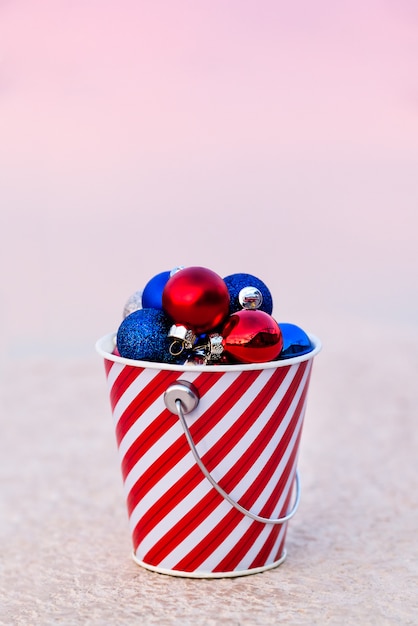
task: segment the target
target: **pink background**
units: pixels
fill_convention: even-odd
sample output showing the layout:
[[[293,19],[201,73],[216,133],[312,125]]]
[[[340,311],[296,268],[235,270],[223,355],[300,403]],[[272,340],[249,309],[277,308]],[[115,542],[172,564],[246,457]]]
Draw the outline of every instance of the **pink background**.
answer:
[[[0,1],[0,90],[1,316],[3,353],[11,357],[66,354],[91,355],[96,338],[118,327],[126,298],[155,274],[178,265],[206,265],[223,276],[235,272],[255,273],[268,284],[274,296],[276,320],[296,323],[321,337],[329,352],[342,341],[354,342],[371,328],[383,333],[416,333],[418,314],[417,278],[418,176],[418,9],[412,0],[329,2],[237,1],[161,1]]]
[[[408,0],[0,0],[0,426],[0,624],[31,625],[122,624],[285,626],[329,624],[400,626],[416,623],[418,477],[417,473],[418,341],[418,2]],[[302,503],[285,539],[289,557],[279,569],[233,581],[196,581],[153,575],[134,564],[115,439],[102,362],[94,349],[95,340],[119,326],[125,301],[152,276],[180,264],[209,266],[223,276],[235,272],[255,273],[272,288],[276,320],[297,323],[323,340],[323,350],[315,359],[300,453]]]

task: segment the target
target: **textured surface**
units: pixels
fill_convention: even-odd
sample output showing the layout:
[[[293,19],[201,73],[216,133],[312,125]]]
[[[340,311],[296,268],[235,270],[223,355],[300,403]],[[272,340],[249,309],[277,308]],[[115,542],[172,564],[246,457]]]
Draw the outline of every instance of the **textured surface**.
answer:
[[[380,332],[364,329],[363,345],[368,349],[360,356],[347,347],[328,344],[315,360],[300,458],[303,493],[299,511],[289,525],[286,562],[275,570],[247,577],[215,580],[189,580],[151,573],[134,564],[130,556],[131,546],[102,363],[96,356],[82,360],[43,361],[15,360],[2,368],[1,507],[0,624],[171,624],[215,626],[222,622],[233,625],[300,624],[416,624],[417,606],[417,446],[416,410],[418,399],[416,382],[418,340],[397,336],[398,357],[383,358],[379,348]]]

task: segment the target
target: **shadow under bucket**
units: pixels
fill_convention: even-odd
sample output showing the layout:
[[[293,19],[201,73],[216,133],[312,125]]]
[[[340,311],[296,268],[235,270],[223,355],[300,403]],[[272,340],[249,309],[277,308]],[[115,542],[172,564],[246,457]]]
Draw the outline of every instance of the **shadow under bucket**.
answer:
[[[113,354],[115,333],[102,337],[96,344],[97,351],[104,359],[129,518],[135,562],[150,570],[170,575],[201,578],[235,577],[260,572],[278,566],[286,558],[285,541],[288,521],[296,511],[300,495],[297,467],[298,453],[313,359],[321,349],[320,340],[309,334],[313,351],[299,357],[259,364],[185,366],[130,360]]]

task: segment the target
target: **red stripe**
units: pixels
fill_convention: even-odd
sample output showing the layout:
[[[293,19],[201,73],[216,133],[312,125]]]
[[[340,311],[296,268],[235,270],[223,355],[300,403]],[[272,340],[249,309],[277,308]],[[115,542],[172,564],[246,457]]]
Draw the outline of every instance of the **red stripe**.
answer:
[[[230,551],[218,564],[213,570],[214,572],[233,571],[249,551],[265,527],[265,524],[254,522]],[[295,447],[274,490],[260,512],[261,516],[267,517],[271,516],[289,479],[291,472],[295,470],[294,464],[297,454],[298,438]],[[251,567],[260,567],[266,564],[266,560],[272,549],[279,533],[281,525],[272,525],[272,529],[265,541],[260,551],[253,561]],[[280,510],[278,516],[284,516],[289,510],[292,489],[290,489]]]
[[[243,515],[235,509],[231,510],[204,539],[173,568],[185,571],[194,571],[230,534],[243,519]],[[266,524],[254,522],[229,553],[212,571],[233,571],[248,551],[264,528]],[[260,515],[266,517],[271,515],[289,478],[289,474],[293,467],[295,451],[283,471],[275,490],[261,510]],[[248,503],[246,508],[251,508],[257,498],[254,494],[260,491],[260,486],[265,487],[266,483],[260,479],[260,474],[244,495]],[[280,513],[281,516],[287,509],[286,505],[290,497],[290,493]],[[239,500],[242,503],[244,497]],[[278,464],[276,460],[275,469]]]
[[[287,532],[288,530],[288,524],[286,524],[285,527],[284,533],[281,540],[277,551],[275,555],[272,560],[274,562],[278,560],[283,556]]]
[[[286,524],[273,526],[262,548],[255,558],[248,567],[250,569],[262,567],[268,564],[268,559],[280,533],[283,531],[284,537],[286,534],[288,522],[284,523]],[[279,552],[279,556],[273,559],[273,562],[277,560],[282,556],[284,543],[283,542],[283,536],[280,544],[281,548]],[[289,499],[286,500],[288,507],[289,505]]]
[[[266,424],[242,456],[239,462],[240,467],[234,467],[234,476],[237,480],[237,483],[244,477],[255,460],[260,457],[271,439],[275,434],[287,411],[298,387],[303,374],[300,367],[291,384],[278,408],[274,411]],[[245,494],[241,497],[240,504],[247,508],[258,498],[277,466],[278,462],[277,455],[273,455],[257,478],[257,481],[252,484],[251,489],[248,494],[250,498],[251,504],[247,502]],[[293,431],[292,424],[295,418],[293,417],[288,427],[281,440],[280,445],[281,449],[286,448],[291,435]],[[290,429],[291,431],[290,436],[286,436]],[[220,483],[222,487],[222,479],[221,478]]]
[[[128,510],[129,514],[147,492],[185,456],[191,451],[183,434],[164,452],[139,479],[132,489],[128,497]],[[190,486],[198,484],[204,478],[196,464],[182,479],[163,496],[145,516],[141,524],[142,529],[146,524],[149,517],[150,526],[154,525],[154,520],[158,517],[164,517],[163,508],[163,501],[167,502],[166,506],[168,511],[178,503],[191,488]],[[229,408],[229,402],[223,402],[222,395],[199,419],[192,427],[191,431],[195,442],[199,442],[223,417]],[[259,373],[245,372],[240,375],[229,388],[235,400],[241,388],[245,389]],[[174,498],[174,504],[169,504]],[[215,411],[211,418],[211,411]]]
[[[158,559],[163,558],[181,541],[199,524],[206,515],[219,505],[219,500],[221,497],[215,490],[211,490],[192,510],[189,514],[184,517],[170,532],[166,534],[156,546],[148,553],[146,558],[156,558],[158,552]],[[233,487],[237,484],[243,473],[238,466],[242,464],[241,459],[226,475],[222,483],[223,488],[227,491],[231,491]],[[283,401],[290,397],[289,405],[294,393],[293,385],[292,384],[286,393]],[[233,511],[237,514],[234,526],[242,519],[242,514],[238,512],[234,509]],[[203,460],[210,471],[212,464],[207,464],[206,455]],[[244,421],[248,416],[248,408],[243,417]],[[200,545],[196,552],[200,552],[204,547]],[[219,524],[224,528],[225,519]],[[297,372],[296,377],[300,379],[301,373]],[[258,414],[253,417],[253,422],[257,419]],[[252,463],[251,454],[249,454],[250,465]],[[208,545],[207,539],[204,544]],[[264,396],[260,392],[259,396]],[[251,492],[252,486],[249,491]]]
[[[141,433],[135,440],[125,454],[122,463],[122,472],[124,481],[132,469],[139,460],[156,442],[160,438],[178,421],[178,416],[171,413],[165,409],[161,414],[156,417],[148,427],[144,429]],[[195,385],[198,390],[199,397],[201,397],[222,377],[222,373],[217,373],[212,376],[199,376],[193,384]],[[126,418],[131,422],[133,417],[126,414]],[[141,418],[139,414],[135,413],[135,420]],[[164,466],[164,473],[167,473],[167,466]],[[161,458],[157,461],[161,465]]]
[[[248,406],[238,419],[236,419],[226,433],[210,449],[205,455],[205,462],[208,466],[215,467],[225,458],[257,420],[281,385],[286,373],[281,371],[271,376],[264,386],[261,392],[250,402]],[[247,455],[251,457],[250,464],[252,464],[254,458],[251,454]]]
[[[113,384],[110,392],[110,396],[112,411],[114,410],[116,405],[120,398],[126,390],[133,382],[143,371],[143,368],[128,366],[124,366],[119,374]]]
[[[160,397],[171,383],[178,378],[178,372],[174,371],[163,370],[158,372],[146,386],[141,389],[136,396],[122,414],[116,426],[116,439],[119,446],[123,438],[141,414],[154,402]]]
[[[128,512],[130,516],[132,512],[138,503],[155,485],[160,480],[191,450],[182,434],[167,450],[160,455],[138,479],[131,489],[127,499]],[[152,423],[154,428],[163,434],[178,420],[178,417],[170,414],[170,422],[166,422],[164,418],[165,412]],[[210,429],[211,425],[209,420],[207,421],[199,419],[193,427],[195,441],[198,441],[207,434]],[[138,437],[133,445],[140,455],[148,450],[147,436],[149,432],[145,432]],[[222,374],[218,373],[215,377],[206,377],[207,381],[197,381],[202,394],[206,388],[210,388]],[[223,416],[220,410],[218,417],[219,421]],[[200,469],[195,473],[199,477]],[[160,428],[167,426],[163,432]],[[163,418],[163,424],[158,423]]]
[[[184,571],[194,571],[213,553],[216,548],[224,542],[242,520],[244,515],[235,509],[231,509],[219,523],[215,526],[211,532],[173,567],[173,569]],[[257,537],[265,527],[265,524],[254,521],[236,544],[231,549],[231,550],[218,565],[213,568],[212,572],[232,571],[236,566],[245,556]],[[264,507],[259,514],[263,516],[269,516]],[[277,525],[276,537],[279,528]]]
[[[256,482],[252,485],[250,495],[253,503],[260,495],[265,486],[273,475],[284,452],[288,447],[299,421],[304,404],[307,389],[306,385],[305,387],[293,415],[286,429],[281,438],[278,450],[273,454],[260,473]],[[257,457],[261,455],[276,431],[279,425],[283,420],[286,414],[282,411],[283,405],[280,405],[279,410],[274,413],[271,420],[271,434],[269,429],[265,428],[264,437],[259,436],[259,441],[255,440],[258,444],[258,450],[256,450],[256,446],[254,445],[254,453],[249,449],[249,454],[250,458],[257,455]],[[263,516],[270,515],[276,504],[274,502],[271,507],[271,512],[266,512]],[[242,506],[246,506],[244,495],[241,501]],[[279,489],[281,494],[282,488]]]
[[[107,359],[104,359],[104,366],[106,375],[106,379],[107,378],[112,367],[114,363],[114,362]]]
[[[260,567],[265,565],[269,556],[270,555],[279,534],[284,526],[287,527],[288,522],[285,522],[284,525],[279,525],[273,526],[268,536],[261,549],[251,563],[249,569]],[[280,516],[284,516],[287,511],[289,511],[292,493],[292,489],[290,489],[280,514]],[[249,539],[251,545],[255,543],[255,539],[252,535]],[[281,551],[279,556],[273,560],[277,560],[281,555]],[[234,566],[236,568],[239,562]],[[284,532],[286,534],[286,528]]]
[[[205,516],[219,505],[221,496],[216,491],[212,489],[192,510],[189,515],[184,517],[177,525],[175,525],[172,531],[166,534],[164,538],[150,551],[152,555],[159,550],[158,559],[163,558],[181,541],[186,537],[188,533],[202,522]],[[231,491],[234,486],[238,483],[242,473],[238,470],[242,463],[242,458],[229,471],[224,478],[222,487],[227,491]],[[251,405],[238,422],[237,427],[243,426],[249,428],[255,422],[259,415],[259,413],[254,414],[251,420],[248,419],[251,409]],[[209,470],[214,467],[206,455],[202,458]],[[242,515],[234,509],[238,516],[236,523],[240,521]],[[250,454],[248,457],[250,467],[253,461]],[[146,557],[150,558],[150,552]],[[258,396],[263,397],[261,392]],[[239,424],[240,421],[245,424]],[[162,557],[162,550],[164,553]]]
[[[307,392],[308,384],[306,384],[293,416],[280,442],[280,457],[275,460],[273,455],[255,482],[247,492],[247,496],[259,495],[274,473],[281,456],[288,447],[300,419],[304,419],[302,413]],[[214,571],[233,571],[254,543],[264,527],[261,523],[254,523],[248,529],[234,550],[217,565]],[[289,479],[290,474],[294,468],[299,446],[302,428],[301,427],[285,467],[276,485],[262,509],[260,516],[267,517],[271,516]],[[279,526],[274,526],[266,544],[269,554],[272,549],[278,533],[273,530]],[[284,516],[289,509],[289,502],[292,490],[291,489],[278,515]],[[264,565],[263,556],[259,554],[250,567],[258,567]],[[256,498],[251,497],[251,503],[247,505],[247,509],[251,507]],[[245,500],[243,496],[241,503]],[[263,480],[259,480],[263,475]]]
[[[201,481],[205,478],[196,464],[150,508],[139,521],[133,533],[134,546],[137,547],[145,535]],[[190,453],[190,448],[185,438],[182,434],[150,467],[138,480],[132,489],[128,497],[128,511],[130,515],[132,510],[151,488],[181,460],[186,454]],[[202,414],[190,429],[194,440],[197,443],[219,422],[235,403],[237,398],[241,396],[259,375],[260,371],[247,371],[241,373],[228,389],[228,395],[225,400],[225,393],[213,403],[206,412]]]

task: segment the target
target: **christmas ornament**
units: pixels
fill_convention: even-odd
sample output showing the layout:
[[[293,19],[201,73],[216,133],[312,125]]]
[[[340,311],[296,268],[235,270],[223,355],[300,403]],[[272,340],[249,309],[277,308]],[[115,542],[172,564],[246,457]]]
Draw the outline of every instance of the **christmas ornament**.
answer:
[[[169,350],[170,342],[168,335],[169,330],[171,326],[171,322],[164,312],[160,310],[151,308],[143,308],[132,313],[123,320],[118,329],[116,340],[117,348],[121,356],[129,359],[173,363],[178,362],[176,357],[170,354]]]
[[[226,283],[230,297],[230,314],[238,311],[242,309],[255,309],[263,311],[271,315],[273,310],[273,301],[270,291],[263,281],[253,275],[244,273],[235,273],[224,278],[224,282]]]
[[[177,324],[182,325],[196,333],[202,333],[215,328],[225,320],[229,311],[229,293],[226,285],[220,276],[211,270],[203,267],[188,267],[176,273],[169,279],[164,288],[162,296],[162,305],[164,310],[173,320]]]
[[[230,361],[227,354],[224,350],[222,336],[218,333],[211,333],[208,335],[203,335],[198,339],[184,364],[201,365],[222,364],[228,364]]]
[[[238,299],[239,303],[243,309],[250,309],[248,310],[260,309],[263,301],[262,293],[259,289],[249,286],[251,287],[245,287],[241,289],[238,295]]]
[[[189,355],[183,365],[196,365],[194,366],[206,365],[208,364],[208,360],[206,352],[204,349],[194,349]]]
[[[217,362],[224,361],[224,356],[223,337],[218,333],[211,333],[209,334],[201,335],[198,340],[193,349],[192,357],[198,358],[202,358],[206,364]]]
[[[168,337],[172,340],[169,348],[170,354],[174,356],[178,356],[184,351],[191,351],[196,340],[196,335],[192,331],[188,329],[184,326],[177,324],[173,324],[169,330]]]
[[[142,296],[142,303],[144,308],[149,308],[162,309],[162,293],[165,286],[170,277],[170,271],[165,271],[156,275],[148,281],[144,288]]]
[[[283,347],[279,357],[281,359],[300,356],[309,352],[313,349],[308,335],[299,327],[290,323],[280,323],[279,325],[282,333],[283,343]]]
[[[240,310],[230,316],[224,325],[220,333],[222,337],[222,344],[225,351],[237,361],[245,363],[258,363],[270,361],[277,359],[281,351],[283,343],[281,331],[279,326],[275,320],[266,312],[259,310]]]
[[[162,292],[169,278],[185,267],[183,266],[178,266],[170,271],[165,271],[158,274],[149,280],[144,288],[142,296],[142,306],[145,308],[151,308],[162,309]]]
[[[123,319],[129,315],[133,312],[142,308],[142,290],[138,290],[131,295],[127,301],[124,307],[123,312]]]

